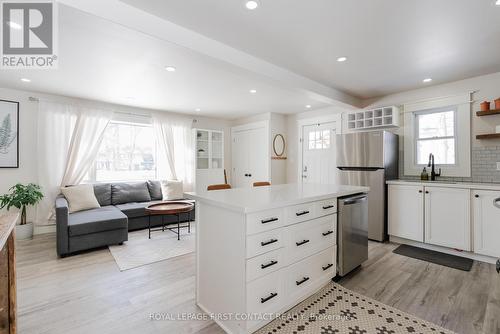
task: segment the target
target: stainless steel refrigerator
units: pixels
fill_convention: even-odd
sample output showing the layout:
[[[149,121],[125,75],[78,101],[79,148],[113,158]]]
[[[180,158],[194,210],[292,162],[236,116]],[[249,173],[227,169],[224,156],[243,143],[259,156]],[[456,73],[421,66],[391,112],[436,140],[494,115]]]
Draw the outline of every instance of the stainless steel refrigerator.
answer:
[[[387,238],[387,188],[386,181],[398,178],[398,136],[388,131],[376,131],[374,132],[364,132],[341,135],[337,135],[336,142],[336,161],[339,172],[339,176],[340,184],[368,186],[370,190],[368,194],[368,239],[384,242]]]

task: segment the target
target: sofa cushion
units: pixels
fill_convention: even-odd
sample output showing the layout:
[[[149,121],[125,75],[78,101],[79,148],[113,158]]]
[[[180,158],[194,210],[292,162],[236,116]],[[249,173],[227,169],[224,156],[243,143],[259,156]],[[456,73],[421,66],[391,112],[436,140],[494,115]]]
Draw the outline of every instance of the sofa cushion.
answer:
[[[69,235],[74,236],[100,232],[118,229],[128,229],[128,221],[127,216],[114,206],[106,206],[100,208],[76,212],[69,215],[68,220]]]
[[[147,183],[150,195],[152,200],[162,200],[163,197],[162,192],[161,185],[160,181],[158,181],[148,180]]]
[[[81,185],[70,186],[61,188],[61,191],[65,198],[66,198],[69,205],[69,213],[92,209],[101,207],[95,196],[93,186],[90,184],[79,184]]]
[[[158,203],[156,201],[154,202],[138,202],[122,204],[116,205],[116,209],[117,208],[122,212],[129,218],[135,218],[147,216],[145,212],[145,208],[151,204],[156,203]]]
[[[109,183],[101,183],[103,184],[98,183],[93,185],[94,187],[94,192],[97,199],[97,200],[101,206],[108,206],[112,204],[111,201],[111,184]]]
[[[140,182],[136,183],[115,183],[111,185],[111,190],[112,194],[111,198],[113,206],[114,205],[122,204],[134,202],[147,202],[151,201],[151,197],[146,182]]]

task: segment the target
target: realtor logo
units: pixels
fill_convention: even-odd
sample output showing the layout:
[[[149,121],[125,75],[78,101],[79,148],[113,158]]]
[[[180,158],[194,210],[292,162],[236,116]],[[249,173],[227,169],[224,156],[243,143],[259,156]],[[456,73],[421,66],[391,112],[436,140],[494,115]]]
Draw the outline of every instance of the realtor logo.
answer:
[[[2,30],[2,54],[1,69],[51,69],[57,67],[56,44],[56,3],[52,1],[20,2],[18,1],[2,1],[1,6]]]

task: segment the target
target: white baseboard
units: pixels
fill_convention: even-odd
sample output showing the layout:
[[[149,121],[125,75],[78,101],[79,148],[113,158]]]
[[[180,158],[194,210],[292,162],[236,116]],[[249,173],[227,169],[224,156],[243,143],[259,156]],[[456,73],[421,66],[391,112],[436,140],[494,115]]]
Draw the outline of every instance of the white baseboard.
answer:
[[[395,243],[404,244],[422,248],[436,251],[444,253],[463,257],[478,261],[494,264],[496,263],[497,259],[495,258],[470,252],[464,251],[458,251],[454,249],[433,245],[423,243],[411,240],[393,236],[390,236],[390,241]]]
[[[34,228],[33,234],[36,235],[52,233],[55,233],[56,231],[56,226],[54,225],[35,225]]]

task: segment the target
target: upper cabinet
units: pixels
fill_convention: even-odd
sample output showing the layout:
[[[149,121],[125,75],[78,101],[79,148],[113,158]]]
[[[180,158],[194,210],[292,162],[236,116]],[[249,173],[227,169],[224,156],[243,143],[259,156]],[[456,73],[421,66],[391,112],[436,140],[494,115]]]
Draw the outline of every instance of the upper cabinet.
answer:
[[[474,251],[479,254],[496,257],[496,258],[500,257],[500,191],[473,190],[472,195],[473,218],[474,222],[473,226],[474,230]]]
[[[399,123],[400,109],[395,106],[388,106],[375,109],[353,112],[347,114],[347,130],[359,130],[380,128],[387,127],[398,127]]]
[[[196,169],[224,169],[224,133],[220,131],[199,129],[195,129],[196,151]]]

